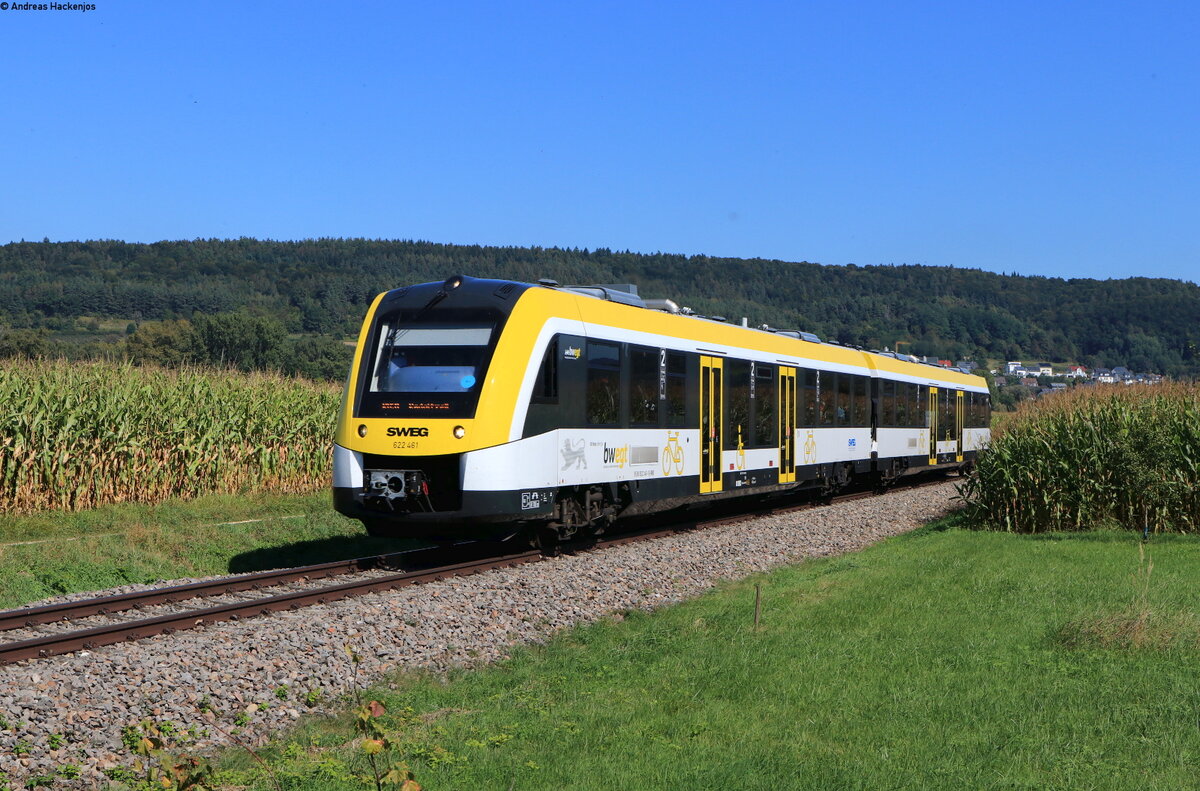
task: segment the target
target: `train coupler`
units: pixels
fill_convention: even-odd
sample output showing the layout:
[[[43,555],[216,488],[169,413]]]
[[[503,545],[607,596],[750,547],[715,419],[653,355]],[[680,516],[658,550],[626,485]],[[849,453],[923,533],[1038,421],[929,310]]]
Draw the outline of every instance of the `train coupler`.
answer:
[[[433,511],[429,496],[430,492],[429,481],[424,472],[420,470],[377,470],[368,472],[365,500],[398,512]]]

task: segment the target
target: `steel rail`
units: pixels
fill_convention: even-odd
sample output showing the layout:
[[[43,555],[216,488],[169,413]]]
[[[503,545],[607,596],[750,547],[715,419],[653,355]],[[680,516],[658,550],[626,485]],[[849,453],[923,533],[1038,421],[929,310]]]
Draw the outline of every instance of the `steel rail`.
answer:
[[[356,558],[301,567],[272,570],[147,590],[0,612],[0,632],[97,615],[102,615],[161,604],[178,602],[193,598],[220,595],[275,586],[297,581],[321,578],[387,567],[390,562],[402,558],[417,558],[423,553],[434,553],[436,549],[417,549],[403,552]]]
[[[310,589],[206,608],[0,644],[0,665],[69,653],[215,623],[330,602],[362,594],[535,562],[546,556],[539,549],[406,572],[330,586]],[[339,574],[379,567],[387,558],[445,551],[433,548],[254,574],[83,601],[0,613],[0,618],[33,613],[48,614],[78,605],[69,615],[82,617],[116,611],[102,608],[109,600],[124,604],[145,596],[142,601],[156,604],[221,593],[225,584],[238,584],[237,590],[261,589],[263,581],[292,581]],[[684,519],[672,525],[638,529],[627,533],[562,544],[561,549],[568,552],[588,551],[741,522],[765,516],[795,512],[873,496],[872,490],[849,492],[821,501],[766,504],[750,510],[698,519]],[[914,480],[904,488],[921,488],[945,481]],[[202,587],[214,589],[210,594],[189,593]],[[338,572],[357,562],[367,567]],[[138,607],[135,602],[121,609]]]
[[[215,623],[331,602],[350,597],[425,582],[478,573],[487,570],[510,567],[540,559],[542,554],[536,550],[477,561],[471,561],[428,569],[406,572],[315,589],[294,592],[247,601],[133,621],[101,626],[74,632],[51,635],[0,645],[0,664],[8,664],[29,659],[46,657],[188,629]]]

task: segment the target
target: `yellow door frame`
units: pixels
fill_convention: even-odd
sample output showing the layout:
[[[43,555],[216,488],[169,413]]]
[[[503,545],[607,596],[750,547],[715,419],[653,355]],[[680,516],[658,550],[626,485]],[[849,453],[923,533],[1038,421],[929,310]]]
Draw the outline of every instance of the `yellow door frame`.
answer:
[[[939,408],[937,399],[938,395],[938,388],[932,386],[928,388],[927,405],[927,422],[930,433],[930,439],[928,463],[932,466],[938,463],[937,453],[938,423]]]
[[[956,390],[956,428],[955,432],[956,440],[956,462],[963,462],[963,441],[964,419],[964,391]]]
[[[699,492],[704,493],[719,492],[723,490],[722,477],[723,417],[723,358],[701,355],[700,360],[701,367],[700,386],[700,461],[701,471]]]
[[[796,482],[795,437],[797,402],[797,391],[796,368],[780,366],[778,387],[779,399],[779,446],[780,454],[779,483]]]

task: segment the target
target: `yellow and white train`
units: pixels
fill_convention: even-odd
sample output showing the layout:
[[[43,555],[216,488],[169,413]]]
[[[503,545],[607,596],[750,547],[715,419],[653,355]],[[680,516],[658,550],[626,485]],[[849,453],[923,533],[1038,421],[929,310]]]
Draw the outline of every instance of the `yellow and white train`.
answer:
[[[360,520],[373,535],[432,537],[445,540],[478,535],[510,535],[525,529],[544,539],[565,538],[581,530],[598,532],[618,516],[648,513],[716,499],[813,489],[827,495],[856,480],[882,487],[904,475],[937,468],[966,469],[989,439],[990,404],[985,379],[958,371],[820,341],[807,333],[730,325],[719,317],[699,317],[667,300],[643,300],[625,286],[563,287],[552,281],[529,284],[454,276],[444,281],[391,290],[376,297],[364,321],[344,396],[334,447],[334,501],[339,512]]]

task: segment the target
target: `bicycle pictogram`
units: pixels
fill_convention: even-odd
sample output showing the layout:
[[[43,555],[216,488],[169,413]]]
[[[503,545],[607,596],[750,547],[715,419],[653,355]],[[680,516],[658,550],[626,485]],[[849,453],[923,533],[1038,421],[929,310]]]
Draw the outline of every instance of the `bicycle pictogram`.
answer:
[[[662,451],[661,461],[663,474],[670,475],[672,467],[677,475],[682,475],[684,471],[684,456],[682,448],[679,444],[679,431],[668,431],[668,440]]]

